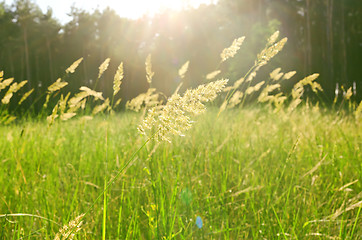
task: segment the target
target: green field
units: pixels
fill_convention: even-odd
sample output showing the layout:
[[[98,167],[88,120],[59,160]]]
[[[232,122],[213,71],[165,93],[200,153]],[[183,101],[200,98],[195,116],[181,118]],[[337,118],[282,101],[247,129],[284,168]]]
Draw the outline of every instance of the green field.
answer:
[[[82,228],[73,239],[135,239],[360,239],[362,235],[361,221],[362,191],[362,125],[352,116],[309,108],[305,106],[289,114],[261,108],[247,108],[224,111],[218,118],[216,109],[208,109],[207,113],[195,119],[195,124],[185,137],[172,137],[172,143],[150,141],[138,154],[84,218]],[[80,117],[64,122],[56,122],[49,128],[46,122],[22,121],[10,126],[0,126],[0,175],[1,195],[0,214],[10,214],[1,216],[0,239],[53,239],[60,228],[87,210],[102,192],[106,183],[123,167],[132,154],[140,148],[146,139],[138,133],[137,126],[141,121],[141,115],[127,112],[110,116],[99,116],[89,121]],[[197,217],[202,218],[203,226],[195,224]]]

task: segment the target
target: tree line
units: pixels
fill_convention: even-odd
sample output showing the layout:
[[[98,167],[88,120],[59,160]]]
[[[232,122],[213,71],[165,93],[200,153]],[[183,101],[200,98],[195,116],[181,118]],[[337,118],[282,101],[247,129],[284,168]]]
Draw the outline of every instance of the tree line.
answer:
[[[72,7],[69,13],[71,21],[63,25],[54,17],[51,8],[44,12],[31,0],[17,0],[10,6],[0,2],[0,70],[4,71],[6,77],[15,77],[16,81],[29,80],[28,89],[34,88],[35,92],[29,102],[46,91],[48,86],[64,75],[64,70],[77,59],[84,56],[84,61],[74,75],[66,79],[69,83],[67,91],[77,92],[81,85],[94,86],[98,71],[98,66],[107,58],[112,58],[109,68],[97,85],[97,90],[103,92],[106,96],[112,94],[112,81],[118,65],[123,61],[125,78],[122,85],[121,96],[125,101],[148,89],[144,62],[148,54],[152,54],[152,66],[155,73],[152,87],[156,88],[167,95],[172,93],[182,80],[177,75],[178,70],[186,61],[190,61],[189,71],[183,80],[183,89],[205,82],[205,74],[221,68],[224,77],[229,78],[231,83],[241,77],[253,64],[258,53],[264,46],[269,36],[278,29],[282,36],[288,37],[288,43],[282,53],[257,75],[261,82],[274,68],[279,67],[286,71],[296,70],[299,74],[286,87],[290,87],[304,76],[317,72],[321,74],[319,80],[324,90],[323,98],[327,101],[333,101],[337,85],[340,92],[354,86],[355,97],[361,99],[358,88],[362,86],[360,67],[362,60],[362,10],[360,0],[320,0],[316,1],[308,0],[219,0],[217,4],[202,5],[196,9],[187,9],[180,11],[163,11],[151,17],[147,16],[134,20],[121,17],[113,10],[108,8],[91,12]],[[245,42],[237,56],[229,62],[220,65],[220,52],[236,38],[246,36]]]

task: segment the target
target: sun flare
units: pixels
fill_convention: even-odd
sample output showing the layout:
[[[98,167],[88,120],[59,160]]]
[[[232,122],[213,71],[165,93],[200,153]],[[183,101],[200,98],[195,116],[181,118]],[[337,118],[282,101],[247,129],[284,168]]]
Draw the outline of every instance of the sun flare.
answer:
[[[185,8],[193,7],[197,7],[202,4],[209,4],[215,2],[211,0],[137,0],[129,1],[126,3],[123,1],[116,1],[107,1],[107,5],[114,9],[118,14],[134,19],[138,18],[144,15],[153,15],[158,12],[170,9],[173,10],[181,10]]]

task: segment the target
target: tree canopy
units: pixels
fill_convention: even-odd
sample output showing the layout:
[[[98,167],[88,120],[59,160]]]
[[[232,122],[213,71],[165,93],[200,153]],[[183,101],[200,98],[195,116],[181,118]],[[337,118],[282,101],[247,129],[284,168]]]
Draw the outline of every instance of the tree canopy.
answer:
[[[16,0],[12,7],[0,2],[0,70],[4,70],[6,77],[15,77],[16,81],[29,80],[29,88],[35,88],[35,93],[42,94],[49,85],[64,75],[64,70],[77,59],[84,57],[82,65],[69,80],[68,91],[75,91],[82,85],[93,86],[97,77],[98,67],[106,58],[111,58],[110,66],[97,86],[98,90],[111,96],[113,76],[120,62],[124,62],[125,78],[121,91],[123,99],[130,99],[148,88],[144,63],[148,54],[152,54],[152,63],[155,74],[153,82],[154,86],[166,94],[172,93],[180,82],[177,71],[186,61],[190,61],[189,70],[184,80],[184,88],[197,85],[205,81],[205,75],[218,67],[220,52],[236,38],[246,36],[245,42],[237,56],[231,61],[222,65],[224,76],[229,78],[231,82],[235,81],[247,71],[254,62],[257,54],[264,46],[269,36],[276,30],[280,30],[282,36],[288,37],[289,41],[281,55],[268,65],[268,71],[278,66],[287,71],[296,70],[299,74],[295,81],[307,75],[317,72],[321,74],[319,81],[324,89],[326,101],[332,101],[336,86],[347,88],[353,85],[358,87],[362,84],[360,74],[360,64],[362,60],[362,10],[360,0],[346,0],[342,1],[328,0],[315,1],[307,0],[220,0],[214,5],[202,5],[196,9],[187,9],[180,11],[167,11],[159,13],[153,17],[145,16],[136,20],[121,18],[113,9],[97,10],[90,12],[72,7],[70,11],[71,21],[63,25],[55,19],[51,9],[43,13],[36,4],[29,0]],[[263,71],[258,78],[263,79]]]

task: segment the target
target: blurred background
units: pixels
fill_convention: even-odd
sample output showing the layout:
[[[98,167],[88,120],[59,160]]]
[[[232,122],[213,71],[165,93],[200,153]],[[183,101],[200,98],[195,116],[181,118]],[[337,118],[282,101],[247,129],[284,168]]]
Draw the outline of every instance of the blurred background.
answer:
[[[284,72],[296,70],[297,74],[289,83],[289,87],[305,76],[316,72],[321,74],[318,80],[324,90],[323,99],[327,102],[332,102],[335,94],[336,87],[353,88],[355,98],[361,99],[360,89],[362,81],[362,0],[258,0],[178,1],[125,1],[68,1],[54,1],[9,0],[0,2],[0,70],[5,71],[5,77],[15,77],[15,81],[29,80],[28,88],[36,88],[32,98],[46,91],[47,87],[59,77],[63,77],[65,69],[82,56],[85,59],[74,74],[65,80],[69,82],[66,91],[77,92],[80,86],[93,86],[98,74],[98,67],[107,57],[111,58],[110,65],[97,86],[97,90],[103,92],[105,96],[112,95],[113,77],[120,62],[124,62],[125,76],[121,89],[121,98],[128,100],[147,90],[148,86],[145,75],[145,60],[148,54],[152,54],[152,68],[155,73],[152,86],[167,95],[172,93],[180,82],[177,71],[186,61],[190,61],[189,69],[184,80],[183,90],[204,83],[206,74],[218,69],[222,70],[222,77],[229,78],[231,83],[243,76],[254,63],[256,56],[264,47],[269,36],[276,30],[280,30],[281,37],[288,37],[288,42],[283,51],[258,73],[256,81],[266,80],[267,73],[280,66]],[[234,39],[246,35],[246,40],[236,56],[219,66],[221,52],[224,48],[229,47]]]

